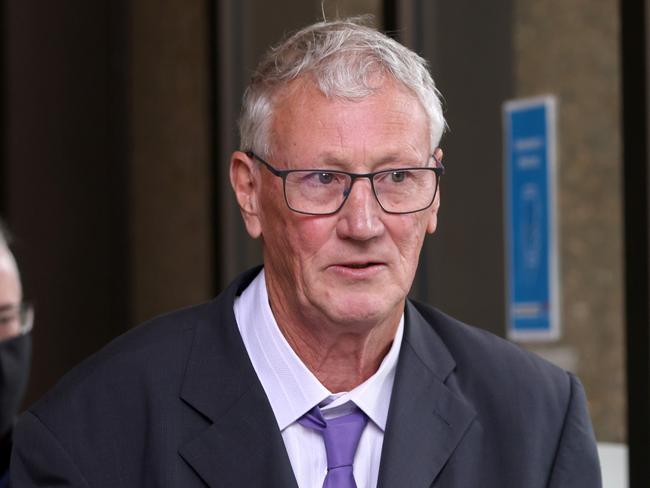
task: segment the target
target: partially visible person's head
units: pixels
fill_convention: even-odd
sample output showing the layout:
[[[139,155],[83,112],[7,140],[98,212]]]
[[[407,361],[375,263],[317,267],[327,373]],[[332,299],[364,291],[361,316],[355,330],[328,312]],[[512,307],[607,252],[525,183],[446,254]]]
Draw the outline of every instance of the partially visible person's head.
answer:
[[[9,237],[8,233],[0,221],[0,340],[8,339],[17,335],[21,332],[21,321],[22,288],[18,268],[14,257],[9,248]]]
[[[9,238],[8,233],[0,220],[0,436],[6,436],[10,432],[16,415],[20,408],[28,382],[31,356],[31,335],[27,333],[30,329],[33,316],[31,308],[25,306],[23,302],[23,293],[17,263],[9,247]]]
[[[359,23],[359,19],[318,23],[304,28],[270,50],[261,61],[245,93],[240,120],[241,150],[252,151],[264,157],[270,156],[273,149],[272,119],[285,92],[298,80],[312,82],[327,99],[360,100],[377,91],[387,78],[411,92],[419,102],[427,115],[431,150],[437,146],[444,130],[445,124],[438,92],[429,71],[425,60],[409,49],[374,29]]]

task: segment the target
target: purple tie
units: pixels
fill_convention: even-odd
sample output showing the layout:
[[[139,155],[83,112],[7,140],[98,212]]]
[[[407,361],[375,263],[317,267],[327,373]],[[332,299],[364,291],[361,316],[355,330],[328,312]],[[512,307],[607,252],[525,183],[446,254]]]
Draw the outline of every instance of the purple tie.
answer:
[[[326,450],[328,471],[324,481],[323,488],[356,488],[352,467],[355,453],[363,430],[368,420],[367,416],[357,408],[349,414],[327,420],[324,419],[318,406],[316,406],[297,421],[303,426],[320,432],[323,437]]]

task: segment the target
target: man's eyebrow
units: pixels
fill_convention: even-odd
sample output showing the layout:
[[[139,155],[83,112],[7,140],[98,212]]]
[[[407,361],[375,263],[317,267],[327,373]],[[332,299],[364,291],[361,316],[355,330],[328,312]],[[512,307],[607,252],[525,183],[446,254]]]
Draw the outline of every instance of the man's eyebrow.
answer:
[[[341,166],[347,163],[352,162],[347,158],[343,157],[338,153],[328,152],[324,152],[317,155],[312,164],[323,165],[335,165]]]
[[[402,151],[396,150],[383,155],[380,159],[370,161],[374,167],[394,163],[407,163],[407,165],[411,165],[422,164],[423,161],[414,154],[407,155]],[[320,167],[323,165],[337,167],[344,167],[352,163],[358,163],[358,161],[343,157],[336,153],[323,152],[313,162],[313,167]]]

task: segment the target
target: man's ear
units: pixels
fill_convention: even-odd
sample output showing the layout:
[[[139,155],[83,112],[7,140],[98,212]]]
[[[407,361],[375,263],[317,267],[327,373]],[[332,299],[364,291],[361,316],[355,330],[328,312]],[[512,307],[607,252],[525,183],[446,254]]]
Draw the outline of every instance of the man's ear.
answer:
[[[430,212],[429,217],[427,223],[427,233],[432,234],[434,233],[437,227],[437,218],[438,212],[440,205],[440,188],[438,188],[435,199],[432,205],[428,210]]]
[[[257,169],[252,158],[248,157],[246,153],[240,151],[236,151],[231,155],[230,168],[230,180],[247,230],[250,236],[254,238],[260,237],[262,230],[259,209],[260,185]]]
[[[429,218],[427,224],[427,233],[433,234],[437,227],[437,216],[440,205],[440,185],[438,187],[435,198],[431,208],[429,209],[430,213]],[[443,153],[442,149],[438,147],[434,152],[434,156],[437,161],[441,162],[443,157]]]

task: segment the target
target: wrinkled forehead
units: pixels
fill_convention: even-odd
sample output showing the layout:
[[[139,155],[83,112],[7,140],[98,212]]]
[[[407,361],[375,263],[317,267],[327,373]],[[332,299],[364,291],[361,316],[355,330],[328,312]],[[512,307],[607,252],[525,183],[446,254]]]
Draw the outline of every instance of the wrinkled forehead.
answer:
[[[378,75],[365,85],[363,90],[359,92],[359,96],[343,96],[337,93],[330,93],[323,91],[317,82],[311,77],[304,76],[286,84],[275,93],[272,100],[273,107],[271,119],[269,121],[269,146],[272,152],[278,151],[289,136],[289,132],[296,120],[309,119],[325,106],[340,107],[348,104],[355,105],[387,93],[392,94],[390,101],[404,100],[404,110],[413,113],[418,112],[423,116],[418,118],[419,124],[413,131],[425,130],[428,134],[430,122],[420,101],[413,91],[395,79],[387,75]]]

